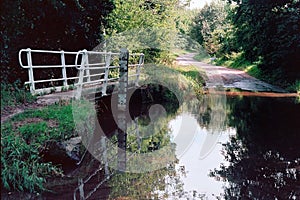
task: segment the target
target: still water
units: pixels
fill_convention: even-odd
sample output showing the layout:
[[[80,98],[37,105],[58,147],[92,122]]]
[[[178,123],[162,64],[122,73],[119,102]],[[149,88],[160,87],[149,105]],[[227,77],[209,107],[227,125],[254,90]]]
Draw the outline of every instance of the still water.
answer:
[[[135,121],[141,137],[132,136],[128,135],[128,157],[135,158],[134,152],[144,156],[150,153],[159,155],[149,160],[142,159],[143,163],[130,169],[130,162],[126,173],[116,173],[107,181],[106,186],[110,189],[106,199],[300,199],[300,105],[295,98],[281,98],[233,96],[212,97],[204,98],[196,105],[191,104],[179,107],[178,102],[159,98],[152,94],[152,101],[141,105],[136,102],[142,101],[138,97],[130,103],[133,110],[129,113]],[[110,118],[105,117],[102,112],[100,123],[109,124]],[[112,131],[107,130],[109,136],[113,140]],[[159,151],[163,149],[167,149],[163,154]],[[150,125],[153,121],[156,129]],[[153,167],[151,163],[160,163]]]

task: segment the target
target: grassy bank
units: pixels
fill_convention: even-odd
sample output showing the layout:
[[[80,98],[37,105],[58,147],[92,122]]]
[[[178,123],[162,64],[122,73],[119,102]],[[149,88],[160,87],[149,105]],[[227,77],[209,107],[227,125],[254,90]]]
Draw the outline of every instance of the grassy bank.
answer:
[[[23,113],[17,115],[5,123],[1,124],[1,171],[2,187],[11,190],[27,191],[31,192],[43,190],[44,189],[43,185],[45,182],[47,177],[61,174],[60,168],[55,166],[50,163],[45,163],[41,162],[40,152],[44,148],[47,141],[61,141],[74,136],[74,124],[72,116],[72,106],[56,104],[39,110],[28,110]]]

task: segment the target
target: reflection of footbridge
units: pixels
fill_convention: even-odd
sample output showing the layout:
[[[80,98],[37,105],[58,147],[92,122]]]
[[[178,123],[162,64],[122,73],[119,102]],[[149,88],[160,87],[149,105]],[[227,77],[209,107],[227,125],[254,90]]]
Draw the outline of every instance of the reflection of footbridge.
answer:
[[[120,130],[116,129],[115,134],[116,137],[112,138],[103,137],[97,138],[96,142],[93,142],[95,138],[91,138],[91,144],[87,145],[93,145],[93,147],[90,146],[91,149],[87,149],[84,154],[81,161],[82,161],[86,153],[92,149],[98,153],[98,155],[96,159],[100,161],[99,166],[91,173],[83,179],[78,179],[78,187],[74,188],[73,200],[79,199],[78,198],[82,200],[89,199],[99,190],[101,190],[101,186],[102,186],[117,173],[124,173],[126,169],[126,162],[133,159],[135,155],[139,154],[141,151],[141,147],[142,137],[140,137],[136,118],[133,122],[131,127],[127,129],[126,133],[126,137],[133,137],[138,138],[130,142],[124,141],[119,141],[120,137]],[[126,152],[131,146],[137,144],[137,147],[135,151],[131,152],[129,156],[126,156]],[[103,177],[95,182],[94,179],[100,176],[99,175]],[[93,184],[92,189],[87,186]],[[82,163],[78,163],[79,166]]]

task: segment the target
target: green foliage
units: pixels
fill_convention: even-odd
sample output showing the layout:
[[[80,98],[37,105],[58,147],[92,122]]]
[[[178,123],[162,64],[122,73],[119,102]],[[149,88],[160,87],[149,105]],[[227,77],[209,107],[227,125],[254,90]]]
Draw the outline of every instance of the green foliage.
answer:
[[[170,196],[173,199],[179,196],[183,196],[185,191],[184,192],[183,186],[182,177],[186,176],[187,172],[183,169],[176,169],[175,164],[177,163],[171,163],[163,168],[149,172],[141,173],[119,173],[112,177],[109,183],[112,189],[110,195],[110,199],[122,199],[126,200],[133,199],[165,199]],[[168,188],[177,188],[174,190],[168,190]]]
[[[167,29],[174,30],[175,26],[175,21],[173,20],[175,15],[174,11],[179,2],[178,0],[153,1],[137,0],[131,0],[127,1],[115,0],[114,2],[115,8],[111,14],[110,12],[109,21],[109,27],[110,27],[108,31],[109,35],[113,35],[115,33],[119,33],[130,30],[141,28],[157,27]]]
[[[289,90],[293,92],[298,92],[296,93],[300,94],[300,80],[296,80],[295,82],[288,87],[288,91]],[[300,99],[300,96],[299,97]]]
[[[193,57],[195,60],[203,62],[208,63],[210,62],[210,58],[209,54],[208,54],[204,51],[199,51],[201,52],[197,54]]]
[[[216,0],[211,2],[211,4],[206,4],[200,11],[193,21],[194,21],[193,27],[190,32],[191,37],[201,44],[206,50],[210,55],[216,54],[221,48],[222,43],[226,36],[229,25],[227,20],[226,20],[229,7],[221,0]]]
[[[228,54],[216,60],[216,64],[220,65],[224,65],[235,69],[239,69],[244,70],[252,64],[251,62],[247,60],[242,52],[236,53],[235,54],[234,52],[229,55]]]
[[[35,101],[36,99],[36,97],[31,95],[31,93],[24,87],[22,87],[20,82],[18,81],[17,81],[12,84],[8,84],[3,82],[1,82],[1,112],[2,112],[4,108],[8,106],[13,107],[17,105],[27,103],[31,103]]]
[[[38,110],[30,110],[15,116],[10,120],[2,124],[1,125],[1,174],[2,184],[6,189],[32,192],[44,190],[43,184],[45,183],[47,177],[51,175],[57,175],[61,174],[61,170],[50,163],[42,163],[39,154],[45,143],[50,140],[62,141],[71,137],[74,136],[74,125],[72,111],[72,105],[61,105],[57,104]]]
[[[197,14],[197,10],[193,10],[187,9],[183,7],[184,8],[176,8],[178,9],[178,13],[176,16],[175,23],[176,21],[176,28],[180,34],[184,35],[188,35],[189,34],[193,23],[192,19],[195,18],[198,13]]]
[[[204,80],[205,74],[200,72],[195,66],[183,66],[185,67],[176,66],[175,69],[186,77],[192,86],[198,98],[201,99],[203,94],[203,88],[202,88],[205,82]]]
[[[291,82],[292,82],[300,78],[300,60],[299,56],[300,52],[300,28],[299,24],[300,20],[300,2],[295,0],[273,1],[244,1],[234,0],[237,4],[235,10],[231,15],[231,19],[235,30],[234,34],[237,46],[245,53],[245,58],[252,62],[261,58],[261,63],[258,67],[266,74],[272,73],[277,78]],[[279,76],[276,74],[280,73]]]
[[[206,50],[210,54],[219,58],[219,63],[230,62],[225,65],[237,68],[246,68],[252,65],[250,72],[267,80],[285,87],[300,79],[300,33],[300,28],[299,24],[300,20],[300,2],[294,0],[274,1],[270,0],[266,1],[252,1],[228,0],[227,5],[222,2],[219,3],[213,2],[201,9],[198,15],[194,20],[193,27],[191,31],[191,37],[199,42]],[[235,54],[240,55],[239,59],[234,58]]]
[[[21,136],[17,134],[11,132],[11,128],[9,125],[1,126],[1,175],[2,185],[7,189],[14,189],[22,191],[29,191],[31,192],[43,190],[43,185],[45,181],[45,177],[49,176],[51,174],[59,172],[58,168],[54,167],[49,163],[40,163],[39,161],[38,150],[39,146],[35,143],[27,144]]]
[[[192,52],[196,52],[200,50],[198,49],[202,49],[201,48],[200,44],[196,41],[194,40],[188,35],[180,33],[178,33],[174,40],[175,40],[175,42],[174,44],[175,50],[171,50],[174,51],[179,51],[177,50],[184,51],[181,53]]]
[[[107,48],[116,50],[122,47],[126,47],[132,51],[137,52],[143,52],[145,55],[145,63],[156,63],[171,64],[175,58],[171,52],[177,40],[177,33],[185,34],[188,30],[190,22],[189,20],[191,16],[188,15],[193,12],[191,11],[184,10],[184,6],[177,0],[153,1],[137,0],[139,1],[133,0],[128,1],[114,0],[115,8],[109,16],[109,29],[107,29],[108,35],[109,35]],[[192,40],[186,43],[192,44]],[[178,15],[179,12],[185,15]]]

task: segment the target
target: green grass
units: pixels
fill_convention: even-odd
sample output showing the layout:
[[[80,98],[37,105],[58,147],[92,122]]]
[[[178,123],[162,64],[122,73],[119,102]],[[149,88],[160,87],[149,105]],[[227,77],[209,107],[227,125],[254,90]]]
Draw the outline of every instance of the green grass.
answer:
[[[202,86],[204,82],[203,78],[198,69],[192,66],[176,66],[154,65],[145,65],[143,70],[143,74],[147,77],[149,77],[145,79],[145,84],[150,83],[159,83],[163,85],[168,88],[176,94],[179,101],[183,100],[187,96],[191,95],[192,93],[196,94],[200,99],[203,93]]]
[[[1,113],[5,107],[14,107],[21,104],[34,102],[36,99],[36,97],[31,95],[27,88],[21,86],[20,82],[18,81],[12,84],[9,84],[1,82]]]
[[[71,104],[65,105],[55,104],[39,110],[28,110],[25,112],[17,115],[1,125],[1,172],[2,186],[9,190],[14,190],[34,192],[40,191],[45,189],[43,186],[47,177],[57,174],[61,174],[60,168],[49,163],[45,163],[41,162],[40,153],[47,141],[55,140],[56,141],[63,141],[75,135],[74,128],[75,128],[74,123]]]
[[[208,54],[204,52],[200,52],[200,53],[194,56],[194,59],[201,62],[210,63],[210,58],[209,54]]]
[[[224,65],[235,69],[246,70],[247,68],[251,68],[256,67],[258,63],[252,63],[245,59],[245,58],[242,52],[238,52],[240,53],[233,53],[222,58],[216,60],[216,64],[220,65]]]
[[[293,83],[289,83],[285,80],[282,80],[282,72],[278,70],[273,70],[272,73],[267,73],[262,71],[259,67],[260,63],[261,65],[261,60],[252,63],[245,59],[243,52],[238,52],[240,53],[232,53],[231,55],[227,55],[223,57],[216,60],[215,64],[219,65],[228,66],[226,67],[242,70],[254,77],[272,84],[280,86],[290,92],[296,92],[300,94],[300,80],[297,80]]]
[[[175,66],[174,68],[180,73],[184,75],[190,82],[197,96],[200,97],[203,93],[203,86],[205,82],[204,77],[205,77],[205,73],[203,72],[202,74],[196,67],[192,66]]]
[[[243,54],[243,52],[238,52],[240,53],[232,53],[231,55],[227,55],[221,58],[216,59],[215,64],[225,66],[230,68],[242,70],[246,72],[248,74],[256,78],[261,79],[268,82],[271,82],[270,78],[268,77],[264,74],[263,73],[258,66],[262,62],[260,61],[259,61],[251,63],[250,61],[246,60]]]

